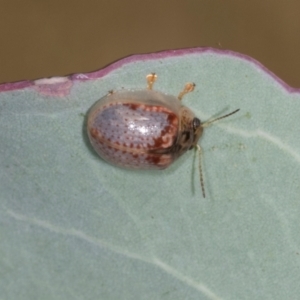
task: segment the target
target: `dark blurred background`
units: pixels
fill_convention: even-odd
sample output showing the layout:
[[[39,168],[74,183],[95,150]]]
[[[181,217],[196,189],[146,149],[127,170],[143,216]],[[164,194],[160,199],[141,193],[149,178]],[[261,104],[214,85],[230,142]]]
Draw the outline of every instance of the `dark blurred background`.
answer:
[[[25,1],[1,0],[0,13],[0,35],[1,39],[0,56],[0,83],[54,76],[63,76],[71,73],[88,72],[99,69],[119,59],[132,54],[153,52],[170,49],[205,46],[233,50],[251,56],[259,61],[285,81],[295,87],[300,87],[300,0],[294,0],[145,0],[47,0],[29,0]]]

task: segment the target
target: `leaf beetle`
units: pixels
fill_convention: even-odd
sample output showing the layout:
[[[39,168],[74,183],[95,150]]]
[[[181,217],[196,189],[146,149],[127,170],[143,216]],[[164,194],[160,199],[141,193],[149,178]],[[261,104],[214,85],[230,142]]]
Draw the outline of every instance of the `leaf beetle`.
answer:
[[[153,90],[153,85],[157,78],[156,73],[147,75],[147,89],[137,90],[122,90],[109,93],[94,104],[88,113],[87,128],[89,139],[94,149],[98,154],[102,158],[108,162],[119,167],[133,169],[165,169],[187,151],[196,148],[199,154],[199,161],[200,179],[203,197],[205,197],[205,192],[201,164],[201,155],[202,151],[198,141],[202,134],[205,127],[216,121],[229,116],[239,111],[239,109],[210,121],[202,123],[189,108],[183,105],[181,101],[184,95],[193,91],[195,87],[195,83],[187,83],[184,88],[177,97]]]

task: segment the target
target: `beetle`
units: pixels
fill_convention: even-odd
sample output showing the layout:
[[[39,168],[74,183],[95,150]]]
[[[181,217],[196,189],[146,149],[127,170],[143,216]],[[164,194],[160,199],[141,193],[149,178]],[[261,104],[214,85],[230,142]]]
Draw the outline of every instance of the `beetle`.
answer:
[[[205,127],[216,121],[229,116],[239,111],[239,109],[213,120],[202,123],[188,107],[182,105],[181,101],[184,95],[193,91],[195,87],[195,83],[186,83],[184,88],[177,97],[153,90],[153,85],[157,78],[156,73],[152,73],[146,76],[147,82],[147,89],[137,90],[128,90],[112,91],[95,103],[91,108],[88,114],[87,124],[87,128],[89,139],[94,149],[98,154],[102,158],[108,162],[119,167],[133,169],[165,169],[187,151],[196,148],[199,154],[199,163],[200,179],[203,197],[205,197],[205,192],[201,164],[201,155],[202,151],[198,141],[202,134]]]

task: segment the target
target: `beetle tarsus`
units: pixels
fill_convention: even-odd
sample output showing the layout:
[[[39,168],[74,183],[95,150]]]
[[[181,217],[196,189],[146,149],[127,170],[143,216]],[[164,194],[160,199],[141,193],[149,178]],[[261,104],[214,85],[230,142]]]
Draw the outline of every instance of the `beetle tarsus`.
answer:
[[[205,197],[205,192],[204,183],[202,167],[202,149],[198,143],[196,147],[198,152],[199,165],[200,181],[203,197],[204,199]]]
[[[194,84],[196,83],[186,83],[186,84],[183,90],[179,93],[178,98],[179,100],[183,100],[182,99],[184,95],[193,91],[196,85]]]
[[[152,73],[146,76],[147,82],[147,88],[148,90],[152,90],[154,84],[157,78],[157,77],[156,73]]]

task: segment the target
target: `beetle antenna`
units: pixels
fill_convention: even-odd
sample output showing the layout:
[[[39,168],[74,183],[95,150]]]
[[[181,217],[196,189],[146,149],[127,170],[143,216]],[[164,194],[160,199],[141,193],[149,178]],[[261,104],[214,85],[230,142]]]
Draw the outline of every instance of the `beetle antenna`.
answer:
[[[223,116],[217,118],[210,121],[204,122],[202,125],[202,127],[207,127],[212,123],[218,121],[227,117],[234,114],[240,110],[241,109],[238,109],[230,113]]]
[[[204,183],[202,167],[202,148],[197,143],[197,148],[199,164],[200,181],[201,185],[202,192],[204,199],[205,197],[205,192]]]
[[[156,82],[157,77],[156,73],[150,73],[152,74],[148,74],[146,77],[147,81],[147,88],[148,90],[152,90],[155,80]]]
[[[182,100],[183,96],[188,93],[193,91],[196,85],[194,84],[196,83],[186,83],[186,84],[183,90],[179,93],[178,98],[180,100]]]

